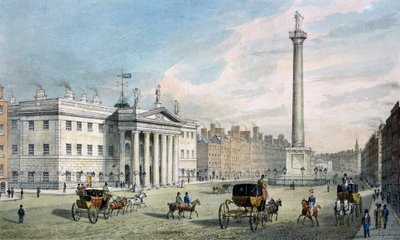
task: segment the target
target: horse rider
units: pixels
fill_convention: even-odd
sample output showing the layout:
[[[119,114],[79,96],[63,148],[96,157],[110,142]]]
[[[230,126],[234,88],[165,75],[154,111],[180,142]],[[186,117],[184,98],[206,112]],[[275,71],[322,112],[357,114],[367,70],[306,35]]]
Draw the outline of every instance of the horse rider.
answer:
[[[312,216],[314,212],[314,207],[316,204],[317,199],[315,195],[314,197],[314,190],[312,189],[310,189],[310,197],[309,195],[308,199],[310,210],[310,215]]]
[[[176,201],[177,202],[175,202],[177,206],[178,206],[183,203],[182,196],[181,198],[181,193],[179,192],[177,192]]]
[[[191,207],[191,203],[190,198],[188,192],[185,193],[184,202],[189,209]]]
[[[262,187],[262,197],[261,206],[261,210],[262,212],[265,208],[267,196],[267,189],[266,191],[267,186],[267,182],[265,178],[265,175],[261,175],[261,177],[258,181],[257,184]]]

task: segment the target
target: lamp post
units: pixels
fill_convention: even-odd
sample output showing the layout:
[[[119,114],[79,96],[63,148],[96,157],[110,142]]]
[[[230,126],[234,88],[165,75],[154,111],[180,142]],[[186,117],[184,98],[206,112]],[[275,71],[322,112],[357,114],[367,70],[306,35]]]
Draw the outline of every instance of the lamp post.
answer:
[[[303,184],[303,179],[305,168],[303,167],[299,170],[301,170],[302,176],[302,186]]]
[[[315,175],[315,179],[317,179],[318,168],[316,166],[314,169]]]
[[[285,185],[285,176],[287,172],[287,168],[285,166],[282,170],[284,177],[284,187]]]

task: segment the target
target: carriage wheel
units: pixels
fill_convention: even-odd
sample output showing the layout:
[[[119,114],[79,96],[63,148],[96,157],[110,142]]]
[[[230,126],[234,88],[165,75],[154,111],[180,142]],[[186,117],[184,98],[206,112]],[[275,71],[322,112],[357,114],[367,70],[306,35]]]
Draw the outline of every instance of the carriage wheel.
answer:
[[[260,216],[258,209],[256,206],[252,206],[250,214],[250,222],[251,230],[255,231],[256,230],[257,230],[259,224]]]
[[[106,218],[107,220],[110,216],[108,207],[106,208],[105,208],[103,212],[105,220]]]
[[[221,229],[226,229],[228,227],[229,221],[229,208],[227,204],[226,203],[222,203],[219,208],[219,222]]]
[[[99,209],[92,205],[88,208],[88,217],[90,222],[94,224],[95,223],[96,223],[98,219],[98,215]]]
[[[78,221],[80,220],[81,215],[81,211],[75,202],[72,206],[72,211],[71,209],[73,220]]]

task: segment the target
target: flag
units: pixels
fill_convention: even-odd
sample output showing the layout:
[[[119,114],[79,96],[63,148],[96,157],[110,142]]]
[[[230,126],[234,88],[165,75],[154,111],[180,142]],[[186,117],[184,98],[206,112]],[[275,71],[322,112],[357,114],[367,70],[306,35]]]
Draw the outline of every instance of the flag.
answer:
[[[122,76],[124,78],[131,78],[131,73],[123,73]]]

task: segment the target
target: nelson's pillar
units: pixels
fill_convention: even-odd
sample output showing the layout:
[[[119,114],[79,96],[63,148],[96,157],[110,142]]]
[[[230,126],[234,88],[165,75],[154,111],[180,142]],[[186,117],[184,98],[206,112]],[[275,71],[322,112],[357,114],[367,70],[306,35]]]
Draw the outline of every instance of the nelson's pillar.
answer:
[[[289,31],[289,37],[293,43],[293,88],[292,111],[292,146],[287,149],[286,166],[288,175],[311,175],[311,148],[305,147],[304,124],[304,120],[303,73],[303,43],[307,37],[307,33],[301,29],[303,18],[296,10],[295,17],[295,26],[294,31]]]

